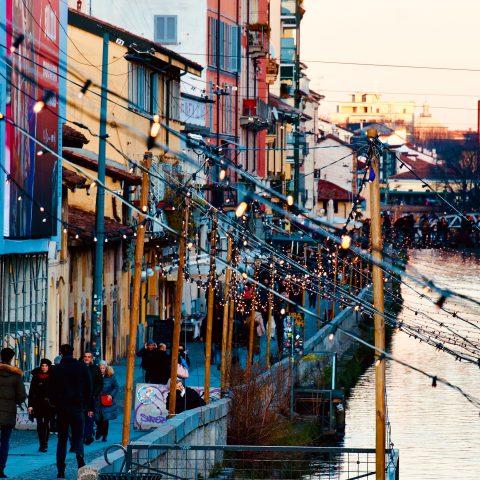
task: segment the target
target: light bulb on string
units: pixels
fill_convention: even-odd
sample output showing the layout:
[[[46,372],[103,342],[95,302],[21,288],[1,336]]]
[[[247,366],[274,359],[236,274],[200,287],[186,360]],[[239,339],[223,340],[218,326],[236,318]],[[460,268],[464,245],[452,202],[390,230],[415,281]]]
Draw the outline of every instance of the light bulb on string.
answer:
[[[89,87],[91,86],[92,82],[90,79],[87,79],[81,89],[78,95],[78,98],[82,98],[87,92]]]
[[[351,238],[349,235],[345,234],[341,236],[341,248],[344,249],[349,249],[351,245]]]
[[[21,33],[13,40],[12,45],[10,49],[10,53],[13,53],[19,48],[20,44],[24,41],[25,37],[26,36],[22,33]]]
[[[385,360],[385,354],[383,353],[382,352],[375,362],[375,366],[378,367],[381,363],[384,358]]]
[[[42,98],[35,103],[33,107],[33,112],[37,114],[41,112],[48,103],[54,96],[54,92],[50,90],[46,90]]]
[[[246,201],[242,201],[237,207],[236,211],[235,212],[236,217],[239,218],[243,216],[246,211],[248,207],[248,205]]]
[[[292,195],[288,195],[287,198],[287,203],[290,207],[291,206],[294,204],[294,199]]]
[[[219,175],[220,180],[222,181],[224,180],[226,175],[226,171],[225,169],[221,169]]]

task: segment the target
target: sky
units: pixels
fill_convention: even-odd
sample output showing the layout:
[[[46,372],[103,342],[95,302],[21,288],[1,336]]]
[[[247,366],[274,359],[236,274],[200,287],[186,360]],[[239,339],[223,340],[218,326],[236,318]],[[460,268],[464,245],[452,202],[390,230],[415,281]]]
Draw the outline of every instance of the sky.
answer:
[[[301,59],[308,65],[307,74],[312,89],[326,96],[321,105],[319,113],[323,116],[335,111],[338,102],[350,100],[349,94],[359,91],[382,93],[382,99],[414,100],[419,114],[424,101],[429,104],[432,117],[452,129],[477,129],[477,102],[480,98],[480,30],[478,23],[480,16],[480,1],[476,0],[371,0],[367,2],[356,0],[304,0],[304,7],[306,11],[301,24]],[[436,67],[436,69],[401,68],[343,65],[323,62],[347,62]],[[478,71],[454,71],[437,68],[473,69]]]

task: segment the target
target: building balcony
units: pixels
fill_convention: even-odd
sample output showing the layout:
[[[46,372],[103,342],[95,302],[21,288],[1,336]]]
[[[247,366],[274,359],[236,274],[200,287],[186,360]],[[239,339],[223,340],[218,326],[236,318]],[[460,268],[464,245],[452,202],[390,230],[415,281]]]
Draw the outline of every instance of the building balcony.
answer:
[[[267,56],[269,48],[269,32],[270,30],[268,25],[258,24],[253,24],[248,26],[248,36],[249,56],[252,58],[263,58]]]
[[[242,115],[240,118],[240,125],[249,129],[259,131],[268,128],[271,120],[271,107],[265,102],[257,98],[252,99],[243,99],[243,104]]]
[[[267,61],[266,66],[266,83],[270,85],[274,84],[277,79],[279,71],[279,66],[278,62],[274,59],[269,58]]]

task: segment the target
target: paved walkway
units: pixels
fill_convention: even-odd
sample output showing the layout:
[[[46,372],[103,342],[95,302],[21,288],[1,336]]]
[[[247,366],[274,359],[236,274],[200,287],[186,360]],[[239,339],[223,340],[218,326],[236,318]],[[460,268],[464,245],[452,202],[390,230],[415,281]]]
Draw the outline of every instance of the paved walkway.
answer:
[[[38,453],[38,441],[36,431],[14,430],[12,435],[10,453],[5,471],[8,476],[20,480],[50,480],[56,478],[56,435],[51,435],[49,442],[49,449],[47,453]],[[119,415],[117,419],[110,422],[110,429],[107,443],[99,441],[85,447],[85,459],[87,463],[95,458],[102,455],[105,448],[113,443],[121,443],[123,420],[124,389],[126,381],[126,359],[113,366],[120,386],[120,393],[118,401],[119,407]],[[186,345],[191,360],[190,375],[186,382],[188,386],[204,386],[204,344],[199,342],[191,342]],[[66,475],[68,480],[75,480],[77,471],[75,453],[68,453]],[[309,338],[316,330],[316,321],[312,316],[307,316],[305,324],[305,339]],[[220,371],[215,364],[211,366],[211,388],[220,387]],[[143,372],[140,367],[140,361],[136,358],[135,377],[135,383],[143,382]],[[133,430],[133,423],[131,429],[131,440],[140,438],[145,432]],[[246,351],[241,351],[239,355],[241,364],[246,362]],[[322,316],[326,308],[322,301]]]
[[[38,439],[36,431],[28,430],[14,430],[12,435],[10,451],[5,471],[8,477],[23,480],[50,480],[56,478],[56,451],[57,439],[56,435],[50,435],[48,452],[44,453],[38,452]],[[120,414],[116,420],[110,422],[109,436],[107,442],[96,441],[90,445],[85,447],[85,458],[87,463],[95,458],[102,455],[105,448],[112,444],[121,442],[123,422],[124,391],[126,380],[126,359],[113,366],[120,388],[120,394],[118,400]],[[191,359],[190,377],[187,381],[188,386],[204,386],[204,344],[194,342],[186,345]],[[72,480],[76,478],[76,461],[74,453],[68,453],[66,474],[67,480]],[[211,373],[211,387],[220,387],[220,373],[216,366],[212,366]],[[143,381],[143,372],[140,367],[140,360],[136,358],[135,378],[136,383]],[[131,432],[131,438],[136,439],[142,436],[145,432],[134,430],[132,423]]]

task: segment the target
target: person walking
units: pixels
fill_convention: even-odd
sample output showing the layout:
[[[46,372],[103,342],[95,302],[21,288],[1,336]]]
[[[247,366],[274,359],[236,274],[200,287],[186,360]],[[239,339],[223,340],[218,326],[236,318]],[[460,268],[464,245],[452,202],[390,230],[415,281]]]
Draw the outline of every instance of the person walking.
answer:
[[[84,443],[89,446],[94,440],[94,401],[99,396],[103,386],[103,376],[98,365],[96,365],[93,360],[93,353],[88,351],[84,353],[82,361],[86,365],[90,378],[92,386],[92,395],[85,415],[84,434]]]
[[[135,354],[142,359],[141,363],[141,367],[145,372],[145,383],[160,384],[162,379],[159,368],[160,358],[161,355],[159,350],[155,341],[151,340],[148,340],[142,349],[141,349]]]
[[[16,419],[17,405],[23,403],[27,397],[23,380],[23,372],[18,368],[10,364],[16,353],[10,348],[3,348],[0,352],[0,478],[7,478],[5,471],[8,456],[10,439],[11,433],[16,423]]]
[[[86,365],[73,357],[73,347],[67,343],[59,347],[62,358],[60,363],[52,369],[49,380],[49,389],[50,401],[57,411],[57,419],[58,439],[56,456],[57,470],[57,478],[65,479],[65,463],[69,428],[71,428],[72,437],[71,442],[76,454],[78,468],[85,466],[84,455],[84,445],[83,441],[85,412],[90,403],[92,392],[92,388],[89,374]]]
[[[32,370],[32,378],[28,398],[28,413],[36,419],[37,425],[37,432],[39,440],[39,452],[47,452],[50,429],[50,422],[53,415],[53,409],[50,403],[49,396],[49,380],[52,364],[50,360],[46,359],[41,359],[39,367]]]
[[[97,427],[96,436],[97,440],[101,438],[104,443],[107,439],[109,426],[109,421],[117,418],[118,412],[116,398],[119,392],[119,386],[112,367],[108,366],[107,361],[103,360],[99,363],[99,368],[103,378],[103,386],[99,396],[95,398],[95,419]]]

